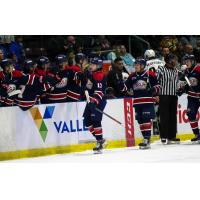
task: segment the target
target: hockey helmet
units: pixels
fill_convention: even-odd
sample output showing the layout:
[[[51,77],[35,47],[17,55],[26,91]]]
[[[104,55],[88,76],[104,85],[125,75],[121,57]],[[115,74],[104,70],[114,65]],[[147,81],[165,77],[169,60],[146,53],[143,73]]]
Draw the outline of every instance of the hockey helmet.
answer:
[[[93,64],[97,65],[97,70],[101,70],[103,66],[103,60],[97,57],[95,57],[91,59],[90,63]]]
[[[0,62],[2,63],[0,64],[2,69],[3,69],[4,71],[5,67],[15,64],[14,63],[12,60],[13,59],[6,59],[8,58],[4,59]]]
[[[55,61],[57,65],[60,65],[66,62],[67,62],[67,57],[65,55],[61,54],[59,56],[58,54],[55,58]]]
[[[47,57],[43,56],[42,56],[38,58],[37,61],[37,66],[38,68],[42,68],[42,66],[44,66],[46,64],[50,63],[49,59]]]
[[[145,68],[146,64],[146,60],[142,58],[138,58],[140,59],[136,59],[135,64],[139,64],[144,66]]]
[[[85,54],[81,53],[79,53],[75,55],[75,61],[77,64],[81,62],[80,61],[85,59],[86,58]]]
[[[26,59],[24,62],[24,70],[22,70],[26,73],[29,73],[31,68],[35,68],[36,66],[36,65],[32,59]]]
[[[144,54],[144,58],[147,59],[154,58],[156,55],[154,50],[152,49],[148,49],[150,50],[146,50]]]

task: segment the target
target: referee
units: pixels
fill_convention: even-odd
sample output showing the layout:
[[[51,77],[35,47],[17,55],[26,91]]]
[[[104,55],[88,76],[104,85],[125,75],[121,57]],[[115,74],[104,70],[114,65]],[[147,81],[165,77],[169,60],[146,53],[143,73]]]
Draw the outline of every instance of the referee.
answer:
[[[179,143],[180,139],[176,138],[177,130],[177,108],[178,98],[176,93],[177,89],[178,77],[178,71],[176,67],[177,63],[177,57],[173,54],[169,53],[165,58],[165,62],[166,62],[165,66],[162,66],[158,68],[158,79],[161,86],[161,90],[159,98],[160,123],[160,132],[161,142],[164,144],[168,144]]]

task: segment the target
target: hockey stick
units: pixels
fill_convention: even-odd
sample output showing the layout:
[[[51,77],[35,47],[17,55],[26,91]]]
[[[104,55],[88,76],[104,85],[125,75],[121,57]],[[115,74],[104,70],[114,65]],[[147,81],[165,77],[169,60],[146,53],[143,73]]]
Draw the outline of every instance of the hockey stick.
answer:
[[[102,114],[103,114],[114,121],[120,125],[124,127],[124,125],[119,121],[113,117],[99,109],[100,108],[95,108],[95,110],[101,113]],[[87,103],[90,103],[90,98],[89,94],[87,90],[85,90],[85,94]]]

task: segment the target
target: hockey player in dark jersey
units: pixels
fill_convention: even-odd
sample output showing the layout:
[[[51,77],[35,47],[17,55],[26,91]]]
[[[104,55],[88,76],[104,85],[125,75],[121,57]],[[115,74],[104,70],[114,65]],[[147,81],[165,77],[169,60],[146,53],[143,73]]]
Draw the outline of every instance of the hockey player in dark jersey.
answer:
[[[24,63],[24,71],[26,75],[27,76],[24,76],[16,82],[17,86],[18,84],[21,91],[21,93],[20,94],[16,96],[15,101],[18,106],[24,111],[29,109],[33,106],[38,103],[38,100],[39,96],[50,89],[50,84],[47,83],[49,82],[44,82],[44,78],[43,80],[35,74],[35,68],[36,66],[32,59],[26,59]]]
[[[14,64],[12,60],[10,59],[5,59],[1,61],[1,66],[3,70],[3,71],[0,72],[0,97],[1,105],[5,107],[6,106],[13,106],[14,104],[14,100],[16,95],[20,94],[21,92],[20,90],[16,88],[16,82],[24,76],[24,75],[21,71],[15,70],[14,69]]]
[[[48,102],[51,103],[67,102],[67,89],[69,74],[68,70],[65,69],[67,64],[67,57],[64,55],[59,55],[55,58],[56,64],[47,74],[47,78],[51,77],[50,85],[53,86],[51,90],[47,93]]]
[[[195,143],[200,143],[200,136],[198,123],[197,114],[198,110],[200,106],[200,64],[195,64],[195,59],[194,55],[185,55],[182,59],[183,63],[186,67],[185,71],[184,72],[185,77],[184,77],[187,81],[188,84],[183,88],[188,95],[187,99],[188,97],[187,114],[189,119],[190,125],[195,136],[191,141]]]
[[[47,81],[43,81],[46,77],[47,79],[47,75],[50,68],[50,60],[47,58],[49,57],[41,56],[36,60],[36,65],[37,65],[34,72],[35,72],[36,76],[40,79],[41,82],[45,82]],[[40,95],[39,99],[40,103],[44,104],[49,103],[48,98],[46,96],[46,92],[44,92],[44,93]]]
[[[42,77],[46,75],[50,66],[50,62],[48,58],[44,56],[39,57],[36,61],[37,67],[36,65],[35,73],[38,77]]]
[[[19,106],[22,110],[27,110],[36,104],[37,99],[37,95],[39,95],[43,92],[49,89],[50,89],[50,85],[48,83],[44,83],[33,73],[34,67],[34,63],[29,59],[25,61],[24,70],[27,74],[22,73],[16,70],[5,73],[5,77],[2,81],[2,86],[4,90],[4,94],[5,98],[3,106],[11,106],[15,104]],[[5,61],[5,66],[8,67],[12,61],[8,60],[9,61]],[[30,68],[30,73],[28,73],[28,68]]]
[[[67,99],[68,102],[78,101],[81,100],[81,95],[83,83],[82,82],[82,76],[81,76],[83,73],[82,68],[84,63],[85,57],[85,55],[81,53],[77,53],[79,54],[76,54],[75,59],[76,65],[70,66],[69,66],[66,68],[69,74],[68,84]]]
[[[97,142],[96,147],[92,148],[95,153],[99,153],[105,146],[106,145],[106,141],[103,137],[102,126],[101,121],[102,123],[102,113],[99,112],[95,109],[97,108],[103,111],[106,105],[106,98],[105,100],[104,94],[106,87],[106,80],[104,75],[102,71],[102,65],[103,63],[101,59],[97,58],[93,58],[91,61],[90,67],[89,71],[92,73],[88,75],[87,80],[86,89],[89,93],[90,98],[90,102],[87,103],[83,116],[84,118],[84,122],[85,126],[89,129],[90,133],[95,137]]]
[[[154,106],[155,99],[152,97],[157,95],[160,89],[160,85],[158,84],[157,79],[155,75],[156,74],[151,71],[145,70],[146,62],[144,59],[137,59],[135,65],[135,72],[129,76],[127,80],[124,85],[123,91],[127,91],[128,89],[132,89],[133,91],[133,96],[134,98],[133,103],[135,110],[136,115],[136,119],[138,122],[144,139],[143,140],[139,145],[140,150],[141,149],[146,149],[150,148],[150,139],[151,135],[152,121],[155,117],[155,113]]]

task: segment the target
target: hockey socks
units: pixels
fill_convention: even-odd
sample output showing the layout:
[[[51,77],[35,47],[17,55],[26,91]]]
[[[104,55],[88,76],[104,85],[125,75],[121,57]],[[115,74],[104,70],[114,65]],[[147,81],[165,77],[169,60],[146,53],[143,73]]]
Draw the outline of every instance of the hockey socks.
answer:
[[[151,120],[150,122],[140,123],[140,129],[143,136],[143,138],[148,139],[150,139],[151,135],[151,129],[152,125]]]
[[[194,134],[197,135],[199,135],[199,132],[198,121],[194,120],[196,121],[190,121],[190,125],[192,129]]]

